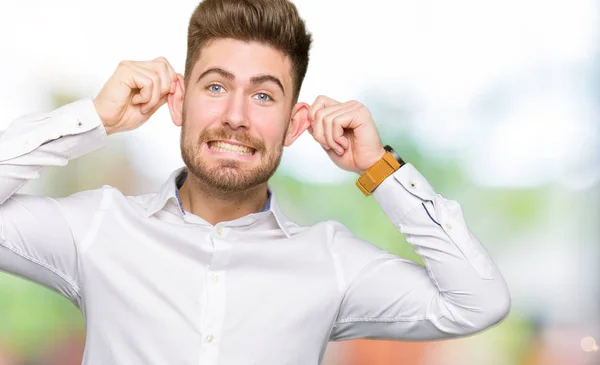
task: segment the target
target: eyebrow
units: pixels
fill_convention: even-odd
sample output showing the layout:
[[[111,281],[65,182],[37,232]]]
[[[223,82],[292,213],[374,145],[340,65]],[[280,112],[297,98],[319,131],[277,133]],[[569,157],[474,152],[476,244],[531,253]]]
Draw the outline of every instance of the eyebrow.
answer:
[[[272,75],[266,74],[267,75],[262,75],[251,77],[250,81],[252,85],[256,85],[261,84],[267,82],[271,82],[277,85],[281,90],[285,97],[285,91],[283,85],[280,80],[276,77]],[[212,74],[217,74],[223,77],[228,80],[232,81],[235,79],[235,75],[230,72],[220,68],[210,68],[202,73],[199,77],[197,81],[198,82],[207,75]]]

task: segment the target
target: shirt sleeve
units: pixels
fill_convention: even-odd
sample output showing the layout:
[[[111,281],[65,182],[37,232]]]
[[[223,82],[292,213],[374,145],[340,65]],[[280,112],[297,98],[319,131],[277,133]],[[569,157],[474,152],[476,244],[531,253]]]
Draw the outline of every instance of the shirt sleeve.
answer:
[[[0,270],[28,279],[46,286],[60,293],[77,304],[79,300],[79,291],[75,235],[68,211],[69,206],[82,200],[91,199],[95,193],[91,192],[76,194],[68,199],[59,199],[14,193],[28,181],[38,178],[41,169],[46,166],[63,166],[73,159],[104,146],[107,140],[106,132],[90,98],[63,106],[49,113],[28,114],[13,121],[5,131],[0,134]]]
[[[341,259],[346,284],[344,295],[331,336],[333,341],[360,338],[402,340],[432,340],[464,336],[481,331],[501,321],[510,311],[510,296],[504,279],[488,253],[476,237],[468,230],[458,203],[444,198],[436,193],[424,177],[410,164],[406,164],[385,180],[374,192],[374,196],[386,214],[424,261],[425,267],[397,256],[359,239],[343,226],[335,230],[333,241]]]

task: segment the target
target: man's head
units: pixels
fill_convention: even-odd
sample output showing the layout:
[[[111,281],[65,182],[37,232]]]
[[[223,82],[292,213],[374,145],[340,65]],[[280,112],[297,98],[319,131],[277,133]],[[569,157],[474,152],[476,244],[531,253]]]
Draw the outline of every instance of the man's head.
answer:
[[[311,37],[293,4],[286,0],[205,0],[195,10],[190,21],[188,33],[188,50],[184,77],[174,95],[169,98],[169,106],[175,125],[182,125],[181,149],[184,161],[192,174],[206,184],[223,192],[241,192],[267,182],[279,164],[283,147],[292,144],[308,126],[308,104],[297,102],[301,85],[307,70]],[[239,143],[245,147],[232,147]]]

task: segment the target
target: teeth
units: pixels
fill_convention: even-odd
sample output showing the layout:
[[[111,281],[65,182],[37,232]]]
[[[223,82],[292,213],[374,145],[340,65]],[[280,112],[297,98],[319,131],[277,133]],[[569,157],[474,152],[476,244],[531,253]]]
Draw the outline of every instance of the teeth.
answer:
[[[211,142],[210,148],[215,151],[222,152],[232,152],[237,153],[243,155],[253,155],[253,149],[245,146],[234,145],[219,141],[215,142]]]

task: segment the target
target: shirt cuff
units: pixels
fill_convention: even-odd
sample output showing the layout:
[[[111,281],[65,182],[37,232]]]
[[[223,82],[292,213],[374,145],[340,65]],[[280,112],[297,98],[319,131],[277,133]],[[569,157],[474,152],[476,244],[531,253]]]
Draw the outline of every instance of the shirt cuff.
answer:
[[[407,215],[425,202],[432,201],[436,195],[434,189],[421,173],[410,163],[406,163],[399,169],[387,178],[374,190],[373,195],[375,199],[392,222],[402,225],[406,222]]]
[[[99,116],[91,99],[87,98],[68,105],[69,107],[64,115],[71,118],[77,117],[73,128],[73,121],[69,127],[68,134],[63,135],[68,148],[70,159],[74,159],[103,147],[107,144],[108,140],[107,132],[102,121]],[[84,136],[86,138],[79,138]]]
[[[14,121],[0,137],[0,161],[6,161],[29,153],[46,143],[64,137],[81,135],[81,138],[73,137],[65,141],[68,149],[69,158],[75,158],[104,146],[107,142],[107,134],[102,122],[96,111],[91,99],[87,98],[63,106],[49,113],[36,113],[23,116]]]

